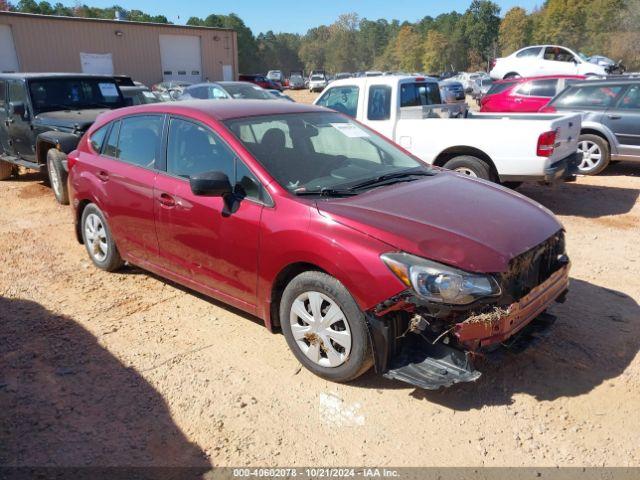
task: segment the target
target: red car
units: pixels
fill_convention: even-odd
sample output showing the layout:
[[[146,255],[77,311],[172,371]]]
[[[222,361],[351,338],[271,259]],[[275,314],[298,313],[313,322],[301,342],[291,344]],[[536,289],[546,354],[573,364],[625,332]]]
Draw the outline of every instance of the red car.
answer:
[[[255,75],[239,74],[239,81],[243,81],[252,83],[261,87],[268,90],[270,89],[274,89],[279,91],[283,91],[283,85],[279,82],[268,79],[265,75]]]
[[[549,102],[555,95],[563,90],[568,84],[585,79],[585,76],[545,76],[526,78],[516,78],[494,82],[487,93],[481,100],[481,112],[513,112],[518,113],[537,112]]]
[[[121,268],[126,261],[255,315],[271,330],[282,330],[295,357],[311,371],[332,381],[351,381],[373,366],[380,372],[425,388],[436,388],[479,378],[472,364],[472,356],[514,341],[525,342],[530,331],[548,326],[551,317],[542,312],[567,291],[569,266],[565,251],[562,226],[550,212],[505,188],[425,164],[388,140],[344,115],[323,108],[286,102],[240,100],[232,102],[188,101],[123,108],[99,117],[68,159],[70,193],[78,240],[84,244],[95,266],[108,272]]]

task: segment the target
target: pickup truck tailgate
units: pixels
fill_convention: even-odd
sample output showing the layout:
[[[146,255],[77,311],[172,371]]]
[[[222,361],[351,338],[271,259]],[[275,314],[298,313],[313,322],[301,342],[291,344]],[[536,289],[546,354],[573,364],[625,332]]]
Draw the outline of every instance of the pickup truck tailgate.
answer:
[[[563,159],[576,152],[578,147],[578,139],[581,127],[581,114],[571,114],[554,119],[551,125],[551,130],[556,130],[556,142],[553,154],[550,158],[551,163]]]

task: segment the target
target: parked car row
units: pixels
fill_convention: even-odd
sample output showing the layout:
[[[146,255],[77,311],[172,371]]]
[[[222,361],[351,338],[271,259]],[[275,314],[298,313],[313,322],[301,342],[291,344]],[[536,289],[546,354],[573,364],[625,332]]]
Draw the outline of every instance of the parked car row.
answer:
[[[595,175],[602,172],[612,161],[640,161],[640,78],[620,76],[602,79],[593,79],[582,76],[552,76],[548,77],[521,78],[498,81],[481,101],[481,112],[558,113],[579,113],[582,117],[582,126],[578,140],[580,159],[578,170],[582,175]]]

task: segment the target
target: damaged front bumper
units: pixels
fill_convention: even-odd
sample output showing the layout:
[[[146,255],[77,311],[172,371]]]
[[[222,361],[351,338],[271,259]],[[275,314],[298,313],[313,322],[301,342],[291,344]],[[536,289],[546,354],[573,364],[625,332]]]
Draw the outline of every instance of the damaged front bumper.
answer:
[[[544,312],[554,301],[563,302],[568,289],[570,264],[567,259],[562,266],[555,271],[544,281],[518,300],[505,307],[490,306],[487,313],[475,315],[470,314],[464,319],[441,327],[442,332],[430,330],[425,326],[437,323],[437,319],[431,318],[411,298],[404,296],[386,302],[373,312],[367,315],[374,352],[376,370],[388,378],[400,380],[425,389],[436,389],[450,386],[456,383],[476,381],[482,373],[474,369],[473,359],[499,348],[504,348],[517,352],[526,348],[552,325],[556,318]]]

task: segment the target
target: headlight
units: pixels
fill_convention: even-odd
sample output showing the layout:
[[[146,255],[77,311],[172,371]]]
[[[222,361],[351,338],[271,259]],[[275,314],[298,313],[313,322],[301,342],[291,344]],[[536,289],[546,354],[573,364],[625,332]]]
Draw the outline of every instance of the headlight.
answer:
[[[381,258],[391,271],[406,285],[414,290],[420,297],[433,302],[449,304],[464,305],[469,304],[480,298],[501,295],[501,289],[493,276],[474,274],[443,265],[426,259],[405,253],[388,253],[381,255]]]

